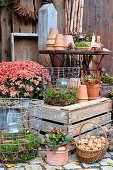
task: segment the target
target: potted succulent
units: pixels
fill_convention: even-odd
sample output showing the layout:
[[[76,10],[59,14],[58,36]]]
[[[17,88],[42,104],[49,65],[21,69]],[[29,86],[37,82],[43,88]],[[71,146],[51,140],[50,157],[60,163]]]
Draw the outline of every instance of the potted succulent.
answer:
[[[71,149],[72,149],[72,145],[76,144],[75,143],[75,142],[74,138],[67,134],[67,133],[64,129],[60,129],[55,127],[53,128],[52,128],[50,132],[46,132],[45,136],[44,136],[46,148],[47,150],[47,161],[50,165],[54,165],[58,166],[65,165],[67,163],[68,159],[68,150]]]
[[[81,78],[81,82],[82,84],[87,86],[88,98],[90,100],[98,99],[99,98],[99,94],[102,82],[101,79],[101,77],[94,75],[91,75],[87,76],[83,78]]]
[[[89,46],[84,42],[77,42],[75,45],[75,50],[88,50],[89,48]]]

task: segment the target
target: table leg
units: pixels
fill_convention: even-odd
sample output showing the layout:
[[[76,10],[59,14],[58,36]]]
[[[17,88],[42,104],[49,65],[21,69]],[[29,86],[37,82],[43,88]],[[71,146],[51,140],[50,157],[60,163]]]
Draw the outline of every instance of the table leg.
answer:
[[[97,67],[96,71],[98,75],[98,71],[103,59],[104,55],[102,55]]]
[[[50,59],[51,61],[52,67],[55,67],[54,55],[52,54],[48,54],[50,55]]]

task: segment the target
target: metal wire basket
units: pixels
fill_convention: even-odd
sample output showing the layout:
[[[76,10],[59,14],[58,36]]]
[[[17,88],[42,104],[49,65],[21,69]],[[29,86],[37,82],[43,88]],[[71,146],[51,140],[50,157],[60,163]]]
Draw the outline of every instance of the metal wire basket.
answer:
[[[3,162],[24,162],[36,156],[38,149],[39,141],[41,126],[42,113],[43,105],[43,101],[34,100],[26,99],[9,99],[3,98],[5,99],[0,99],[0,161]]]
[[[44,99],[45,103],[53,105],[64,106],[64,105],[75,104],[77,100],[78,96],[78,88],[80,81],[79,77],[80,75],[80,68],[78,67],[59,67],[61,68],[53,67],[49,67],[45,68],[42,68],[42,73],[44,89],[45,90]]]
[[[107,121],[99,122],[99,123],[103,128],[107,135],[108,141],[109,143],[108,150],[113,151],[113,120],[109,120]],[[97,136],[98,134],[103,135],[103,131],[98,127],[96,127],[97,129]]]

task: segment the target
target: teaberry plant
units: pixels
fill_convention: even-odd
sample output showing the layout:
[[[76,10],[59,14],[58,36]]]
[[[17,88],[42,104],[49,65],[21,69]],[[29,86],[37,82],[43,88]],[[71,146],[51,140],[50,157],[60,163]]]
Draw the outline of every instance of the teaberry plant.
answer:
[[[11,62],[4,62],[0,63],[0,97],[7,98],[11,97],[12,98],[35,98],[42,99],[43,85],[42,74],[42,70],[43,66],[39,65],[39,64],[32,61],[15,61]]]
[[[45,145],[46,145],[49,151],[54,151],[58,150],[59,147],[64,146],[67,148],[65,149],[70,149],[73,147],[71,146],[75,144],[75,142],[74,138],[67,134],[67,133],[64,129],[60,129],[55,127],[50,129],[53,129],[49,132],[46,132],[45,136],[44,137],[45,141]]]
[[[88,75],[90,76],[86,76],[82,78],[80,79],[82,80],[80,80],[83,85],[92,85],[92,86],[97,84],[101,85],[102,84],[101,77],[96,75]]]

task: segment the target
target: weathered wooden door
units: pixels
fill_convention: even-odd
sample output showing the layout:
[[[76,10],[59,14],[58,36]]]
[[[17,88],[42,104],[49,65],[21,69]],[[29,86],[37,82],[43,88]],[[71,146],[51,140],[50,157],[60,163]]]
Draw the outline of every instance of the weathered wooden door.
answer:
[[[1,6],[0,8],[0,63],[1,61]]]
[[[101,36],[101,40],[104,45],[104,47],[109,49],[109,50],[113,51],[113,5],[113,0],[85,0],[84,7],[83,27],[83,30],[85,33],[89,31],[87,30],[92,30],[96,35],[100,35]],[[102,67],[104,67],[106,70],[106,72],[113,74],[113,52],[112,53],[110,56],[106,56],[103,60]],[[98,62],[99,58],[97,57],[95,61]]]

